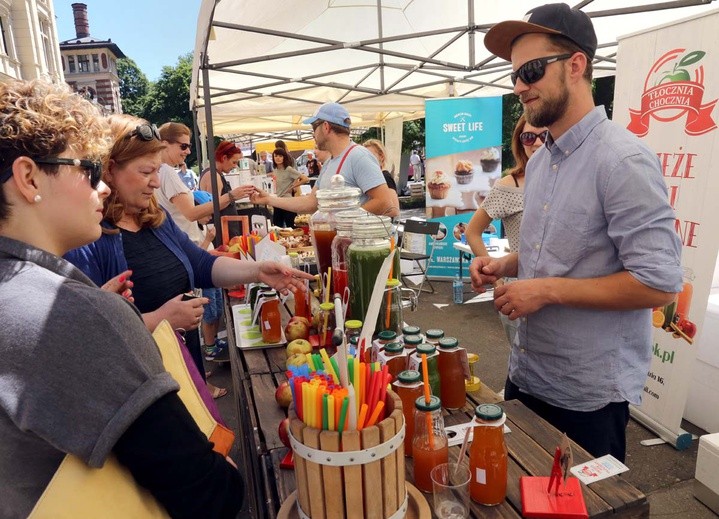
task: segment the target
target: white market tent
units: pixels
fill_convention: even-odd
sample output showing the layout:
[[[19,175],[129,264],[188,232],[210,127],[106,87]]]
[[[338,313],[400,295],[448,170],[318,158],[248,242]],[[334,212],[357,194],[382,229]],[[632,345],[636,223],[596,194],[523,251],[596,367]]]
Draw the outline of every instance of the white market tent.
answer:
[[[191,108],[196,111],[198,127],[202,134],[230,135],[308,130],[300,122],[325,101],[338,101],[349,109],[354,126],[383,126],[392,119],[407,120],[424,117],[424,100],[452,96],[493,96],[511,92],[510,64],[488,53],[483,44],[483,36],[494,23],[508,19],[521,19],[527,10],[547,2],[538,0],[254,0],[203,0],[199,12],[191,89]],[[600,46],[594,64],[596,77],[615,74],[617,37],[709,10],[712,0],[672,0],[654,3],[641,0],[583,0],[576,4],[593,18]]]

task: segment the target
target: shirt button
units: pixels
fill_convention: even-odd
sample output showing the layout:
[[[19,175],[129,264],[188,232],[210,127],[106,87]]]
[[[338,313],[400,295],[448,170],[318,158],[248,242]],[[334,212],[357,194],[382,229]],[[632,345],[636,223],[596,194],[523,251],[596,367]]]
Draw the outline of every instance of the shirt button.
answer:
[[[549,204],[545,204],[543,207],[544,211],[546,212],[548,210]]]
[[[555,171],[557,171],[558,167],[557,164],[553,164],[555,165],[552,165],[552,169]]]
[[[565,151],[565,156],[568,156],[570,152],[569,151]]]
[[[540,249],[540,245],[539,244],[535,244],[534,248],[536,249],[534,250],[538,250]]]
[[[525,348],[521,348],[520,351],[521,353],[525,353],[526,349],[525,351]]]

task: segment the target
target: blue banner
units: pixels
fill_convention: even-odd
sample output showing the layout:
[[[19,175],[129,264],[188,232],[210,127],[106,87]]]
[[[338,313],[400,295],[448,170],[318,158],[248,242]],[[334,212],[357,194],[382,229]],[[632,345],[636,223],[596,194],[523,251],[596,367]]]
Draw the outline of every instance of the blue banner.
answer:
[[[459,251],[454,248],[454,243],[463,240],[465,227],[501,174],[502,105],[501,97],[488,98],[455,98],[426,101],[426,154],[425,169],[427,218],[442,223],[443,237],[437,243],[428,271],[430,277],[453,277],[458,274],[459,260]],[[493,221],[494,236],[501,237],[501,222]]]
[[[485,97],[483,98],[454,98],[429,100],[425,101],[426,119],[426,159],[438,156],[475,150],[501,144],[502,124],[502,104],[501,97]]]

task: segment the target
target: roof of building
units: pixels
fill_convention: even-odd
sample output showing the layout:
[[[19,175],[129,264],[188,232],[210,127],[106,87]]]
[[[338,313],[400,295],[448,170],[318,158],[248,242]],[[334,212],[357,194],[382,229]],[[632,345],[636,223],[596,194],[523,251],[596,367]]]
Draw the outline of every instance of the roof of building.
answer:
[[[125,58],[125,55],[116,44],[111,41],[111,39],[105,40],[98,39],[91,36],[80,38],[73,38],[59,43],[61,51],[66,50],[96,49],[105,48],[109,49],[117,58]]]

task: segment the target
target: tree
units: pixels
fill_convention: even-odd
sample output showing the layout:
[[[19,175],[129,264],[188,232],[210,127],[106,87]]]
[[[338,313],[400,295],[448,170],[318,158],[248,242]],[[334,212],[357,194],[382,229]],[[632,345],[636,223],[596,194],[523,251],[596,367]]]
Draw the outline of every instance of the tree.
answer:
[[[144,73],[140,70],[136,63],[130,58],[122,58],[117,61],[117,66],[119,81],[121,101],[124,113],[142,117],[147,96],[151,85]]]
[[[147,101],[144,108],[144,118],[158,125],[171,121],[186,124],[192,131],[193,125],[193,118],[189,107],[190,93],[190,86],[192,74],[192,52],[179,57],[176,66],[164,66],[157,82],[153,83],[147,96]],[[195,146],[186,161],[189,166],[196,163]]]

